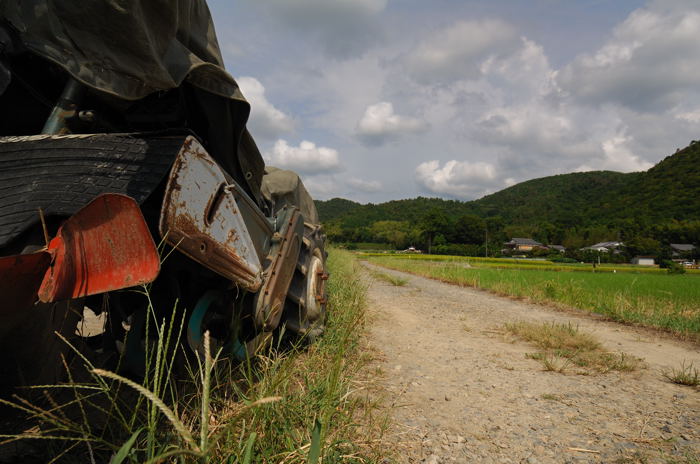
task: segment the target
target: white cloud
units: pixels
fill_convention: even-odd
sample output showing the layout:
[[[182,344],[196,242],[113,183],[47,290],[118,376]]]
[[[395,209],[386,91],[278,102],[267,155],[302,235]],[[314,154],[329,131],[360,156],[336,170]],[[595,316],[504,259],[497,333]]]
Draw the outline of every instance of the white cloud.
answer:
[[[486,193],[493,187],[503,183],[496,177],[496,169],[492,164],[484,162],[474,162],[450,160],[441,169],[439,161],[433,160],[419,164],[415,171],[416,181],[429,192],[465,199],[471,199]]]
[[[303,176],[303,182],[305,187],[314,199],[327,199],[338,195],[338,182],[332,177],[326,177],[312,176],[314,177]]]
[[[480,73],[480,67],[484,59],[494,54],[499,54],[509,50],[517,41],[517,36],[513,27],[502,20],[494,19],[479,21],[460,21],[445,29],[437,32],[433,36],[419,44],[416,49],[405,57],[405,64],[411,74],[419,81],[425,83],[459,80],[478,77]]]
[[[363,116],[356,126],[357,133],[363,141],[370,145],[379,145],[392,138],[396,138],[402,134],[420,132],[426,129],[426,124],[415,118],[400,116],[394,113],[394,109],[392,104],[388,102],[382,102],[368,106]]]
[[[266,160],[270,165],[281,168],[293,170],[299,173],[311,175],[316,174],[335,172],[341,168],[338,151],[334,149],[325,147],[318,147],[313,142],[307,141],[302,141],[298,147],[291,146],[284,140],[278,140],[274,145],[271,153],[267,154]]]
[[[700,109],[698,110],[685,112],[676,114],[674,118],[682,120],[692,123],[700,123]]]
[[[562,88],[583,102],[597,104],[617,103],[637,111],[650,112],[665,111],[684,101],[690,93],[698,97],[697,70],[700,65],[700,48],[697,41],[700,36],[700,3],[670,2],[654,2],[648,7],[634,11],[627,19],[615,28],[611,39],[595,53],[582,55],[559,72],[558,81]]]
[[[349,186],[355,190],[362,192],[369,193],[374,193],[379,192],[382,188],[381,182],[374,180],[367,180],[356,178],[349,178],[346,182]]]
[[[636,171],[643,171],[652,167],[652,163],[647,162],[642,160],[637,156],[633,154],[628,145],[631,140],[628,136],[619,134],[611,138],[603,141],[601,145],[603,153],[603,157],[594,164],[589,163],[579,166],[575,171],[606,170],[610,170],[627,172]]]
[[[237,81],[242,92],[251,105],[251,114],[249,119],[248,126],[252,134],[256,137],[267,139],[273,139],[278,138],[281,134],[291,132],[294,128],[294,121],[268,101],[265,94],[265,88],[258,80],[252,77],[240,77]]]

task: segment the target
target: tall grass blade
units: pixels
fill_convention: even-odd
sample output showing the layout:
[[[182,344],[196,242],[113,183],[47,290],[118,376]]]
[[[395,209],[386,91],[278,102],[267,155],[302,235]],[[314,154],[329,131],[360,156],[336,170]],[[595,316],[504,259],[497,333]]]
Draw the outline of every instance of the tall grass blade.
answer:
[[[93,369],[92,372],[98,376],[110,378],[121,382],[134,389],[151,401],[153,405],[157,407],[171,423],[182,439],[197,453],[200,451],[190,432],[182,422],[177,417],[173,411],[159,398],[147,389],[131,380],[112,372],[100,369]]]
[[[143,430],[143,428],[138,428],[132,435],[120,448],[111,461],[111,464],[122,464],[127,457],[131,451],[138,437]]]
[[[321,448],[321,422],[317,419],[314,427],[312,433],[311,441],[308,460],[308,464],[317,464],[319,460]]]
[[[252,451],[254,443],[257,437],[257,433],[253,432],[249,437],[246,443],[245,448],[244,458],[243,459],[242,464],[250,464],[252,459]]]

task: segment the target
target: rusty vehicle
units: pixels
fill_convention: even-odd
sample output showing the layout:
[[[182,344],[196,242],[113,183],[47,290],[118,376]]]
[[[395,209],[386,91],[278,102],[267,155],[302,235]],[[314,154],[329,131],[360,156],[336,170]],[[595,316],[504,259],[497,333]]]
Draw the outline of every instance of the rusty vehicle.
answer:
[[[0,0],[0,343],[1,347],[0,380],[6,386],[56,381],[61,375],[68,342],[77,347],[78,327],[87,309],[104,318],[104,331],[82,340],[97,351],[120,355],[122,368],[136,373],[144,368],[143,340],[147,332],[147,315],[153,313],[158,320],[169,318],[173,311],[183,311],[185,348],[194,354],[202,349],[204,331],[227,355],[246,356],[279,328],[312,339],[323,331],[326,300],[325,238],[312,200],[296,174],[266,166],[246,126],[250,108],[234,79],[225,71],[210,14],[205,1],[137,0],[84,2],[37,0]]]

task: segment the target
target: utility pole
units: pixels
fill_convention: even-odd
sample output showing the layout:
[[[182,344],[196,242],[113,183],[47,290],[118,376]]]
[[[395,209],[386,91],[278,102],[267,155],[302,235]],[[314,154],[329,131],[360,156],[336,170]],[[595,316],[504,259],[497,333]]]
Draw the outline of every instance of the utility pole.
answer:
[[[486,223],[485,230],[485,257],[488,257],[488,227]]]

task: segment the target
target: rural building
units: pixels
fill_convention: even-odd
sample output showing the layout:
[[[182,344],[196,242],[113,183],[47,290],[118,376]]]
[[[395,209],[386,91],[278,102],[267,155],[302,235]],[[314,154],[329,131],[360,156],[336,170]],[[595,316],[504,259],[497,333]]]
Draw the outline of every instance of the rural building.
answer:
[[[506,251],[529,252],[536,248],[546,248],[544,245],[532,239],[528,238],[512,238],[509,242],[505,242]]]
[[[652,266],[656,264],[655,262],[655,258],[651,256],[635,256],[632,260],[632,264],[639,265]]]
[[[581,248],[582,251],[590,250],[595,251],[606,253],[612,253],[617,254],[621,252],[621,247],[625,246],[622,242],[616,241],[607,241],[605,242],[600,242],[587,247]]]
[[[687,257],[694,253],[696,247],[691,244],[675,244],[671,243],[669,245],[672,251],[672,258],[678,258]]]
[[[557,251],[561,253],[565,253],[566,249],[564,246],[560,245],[547,245],[547,248]]]

